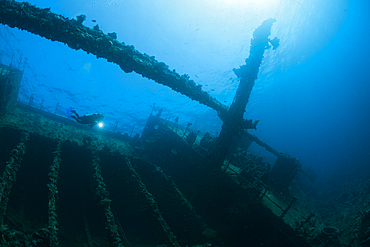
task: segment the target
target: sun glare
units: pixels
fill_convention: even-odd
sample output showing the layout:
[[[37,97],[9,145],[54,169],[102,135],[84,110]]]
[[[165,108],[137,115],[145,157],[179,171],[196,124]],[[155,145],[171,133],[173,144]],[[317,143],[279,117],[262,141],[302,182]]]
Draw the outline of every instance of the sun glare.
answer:
[[[280,1],[281,0],[216,0],[215,2],[217,3],[218,1],[221,5],[221,3],[225,5],[240,6],[255,6],[261,8],[268,8],[276,6]]]

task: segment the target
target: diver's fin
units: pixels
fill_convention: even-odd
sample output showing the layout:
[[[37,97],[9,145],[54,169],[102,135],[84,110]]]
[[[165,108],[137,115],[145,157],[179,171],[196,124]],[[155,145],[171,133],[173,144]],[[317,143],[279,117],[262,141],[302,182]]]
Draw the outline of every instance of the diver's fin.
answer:
[[[71,117],[71,109],[67,108],[65,109],[66,111],[66,115],[69,117]]]

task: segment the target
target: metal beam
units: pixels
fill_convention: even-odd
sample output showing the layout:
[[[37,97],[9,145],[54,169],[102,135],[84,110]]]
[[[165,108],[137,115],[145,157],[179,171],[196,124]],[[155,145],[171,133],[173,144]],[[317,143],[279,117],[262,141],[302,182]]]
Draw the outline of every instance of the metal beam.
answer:
[[[175,91],[187,96],[192,99],[217,111],[222,120],[227,111],[227,107],[201,89],[202,86],[191,80],[187,74],[180,75],[174,70],[170,70],[168,65],[162,62],[158,62],[154,56],[150,56],[146,54],[142,54],[131,45],[127,45],[122,42],[117,41],[112,34],[105,34],[96,26],[92,29],[87,27],[82,24],[86,17],[82,15],[77,17],[77,20],[68,18],[51,12],[50,8],[42,9],[30,4],[26,2],[21,3],[7,0],[0,0],[0,23],[7,25],[12,28],[16,27],[48,39],[54,41],[58,41],[68,45],[71,48],[77,50],[81,49],[87,52],[96,55],[97,58],[104,58],[108,61],[118,64],[124,72],[129,73],[134,71],[146,78],[151,79],[158,83],[169,87]]]
[[[215,150],[212,154],[212,160],[216,162],[222,162],[225,158],[233,141],[236,136],[241,136],[246,129],[255,129],[258,121],[253,123],[252,120],[244,120],[243,117],[245,110],[247,104],[256,79],[258,74],[265,50],[270,48],[272,44],[274,49],[278,46],[279,41],[276,37],[273,41],[269,39],[271,27],[276,20],[272,19],[267,19],[254,31],[252,40],[251,41],[250,55],[246,60],[246,64],[242,66],[238,69],[234,69],[235,74],[240,78],[240,83],[233,102],[228,111],[228,116],[224,121],[219,137],[217,141]]]

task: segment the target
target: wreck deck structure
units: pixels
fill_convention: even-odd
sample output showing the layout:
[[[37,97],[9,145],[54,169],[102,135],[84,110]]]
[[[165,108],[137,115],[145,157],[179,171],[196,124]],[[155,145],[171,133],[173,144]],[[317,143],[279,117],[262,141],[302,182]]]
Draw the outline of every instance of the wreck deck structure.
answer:
[[[114,246],[128,246],[122,241],[134,242],[130,227],[148,228],[145,235],[136,237],[151,240],[153,245],[166,244],[173,246],[181,246],[238,239],[237,232],[227,232],[222,226],[229,220],[235,220],[234,210],[242,210],[239,221],[245,226],[259,228],[263,225],[268,230],[260,235],[266,234],[290,246],[303,246],[304,239],[297,237],[290,223],[304,221],[307,216],[301,213],[289,202],[282,198],[262,181],[246,170],[248,165],[227,160],[217,169],[213,169],[208,160],[208,156],[213,140],[207,136],[190,141],[191,132],[186,133],[184,128],[174,124],[151,114],[139,141],[124,135],[88,128],[84,128],[70,120],[13,101],[4,105],[8,110],[1,116],[0,127],[3,155],[2,164],[5,164],[1,187],[1,222],[18,233],[17,237],[24,240],[31,239],[42,243],[48,235],[51,246],[64,245],[73,246],[64,239],[72,238],[64,233],[59,235],[57,229],[71,227],[71,208],[65,208],[64,203],[74,205],[81,216],[73,220],[79,220],[77,232],[85,237],[86,241],[106,242]],[[96,234],[89,222],[100,221],[105,225],[109,234],[104,238]],[[90,193],[89,202],[81,202],[72,191],[72,186],[79,190],[76,194],[83,193]],[[19,80],[2,80],[2,85],[18,85],[20,76],[14,76]],[[23,220],[36,221],[25,212],[32,213],[37,218],[37,224],[28,226]],[[44,180],[44,187],[36,186],[31,185],[33,179]],[[41,217],[35,208],[45,209],[45,216]],[[257,165],[257,161],[250,161],[249,167]],[[28,187],[27,191],[21,191],[24,186]],[[21,72],[8,68],[16,74]],[[59,195],[60,206],[56,207]],[[10,71],[6,77],[12,78]],[[216,212],[218,220],[213,219]],[[7,99],[16,99],[13,95]],[[206,172],[212,168],[213,172]],[[248,209],[248,213],[242,211]]]
[[[76,232],[90,242],[107,243],[113,246],[134,246],[135,237],[149,240],[153,245],[166,244],[172,246],[196,245],[201,243],[230,241],[238,238],[235,231],[229,232],[224,229],[228,220],[235,220],[234,210],[242,210],[239,221],[246,226],[260,228],[263,224],[267,231],[261,235],[267,234],[290,246],[304,246],[305,239],[297,237],[290,223],[305,220],[306,215],[298,212],[292,203],[282,198],[261,180],[246,170],[263,164],[254,156],[248,154],[249,165],[238,160],[226,160],[217,170],[209,161],[208,156],[216,140],[208,135],[196,136],[185,128],[163,119],[158,116],[150,115],[145,128],[140,139],[131,138],[125,135],[79,125],[71,120],[16,102],[16,97],[22,72],[2,65],[1,92],[8,93],[2,99],[2,114],[0,120],[0,126],[3,173],[1,188],[1,221],[4,226],[2,234],[7,235],[10,230],[18,232],[15,238],[25,241],[30,240],[42,243],[46,242],[53,246],[74,246],[66,240],[72,237],[65,233],[59,233],[59,229],[71,227],[73,220],[81,220],[76,225]],[[108,234],[104,236],[95,235],[94,221],[100,221],[105,227]],[[74,205],[80,217],[71,220],[71,209],[64,203]],[[145,235],[131,233],[130,227],[145,228]],[[90,202],[82,201],[74,194],[85,193],[91,196],[81,196]],[[31,183],[35,179],[44,181],[44,188],[38,183]],[[44,218],[36,209],[44,209]],[[38,222],[28,225],[25,220]],[[73,192],[72,186],[81,191]],[[253,240],[254,230],[248,241]],[[22,192],[22,187],[30,188]],[[219,216],[214,220],[214,212]],[[12,243],[10,236],[7,242]]]

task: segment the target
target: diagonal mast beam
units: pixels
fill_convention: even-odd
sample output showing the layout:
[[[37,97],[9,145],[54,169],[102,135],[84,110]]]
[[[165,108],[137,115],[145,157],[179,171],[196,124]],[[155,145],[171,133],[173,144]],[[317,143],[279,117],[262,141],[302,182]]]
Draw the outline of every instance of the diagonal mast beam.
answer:
[[[92,29],[85,26],[82,23],[85,17],[82,15],[75,20],[51,12],[50,8],[42,9],[30,4],[26,2],[21,3],[8,0],[0,0],[0,23],[7,25],[12,28],[16,27],[48,39],[54,41],[58,41],[68,45],[71,48],[77,50],[81,49],[87,52],[96,55],[97,58],[105,58],[109,62],[113,62],[120,66],[123,71],[127,73],[136,72],[146,78],[151,79],[158,83],[169,87],[175,91],[187,96],[192,99],[213,109],[216,110],[221,119],[224,119],[227,110],[226,106],[201,89],[202,86],[191,80],[187,74],[180,75],[174,70],[170,70],[168,66],[164,62],[159,62],[152,56],[140,53],[131,45],[127,45],[116,40],[113,35],[105,34],[96,26]]]

